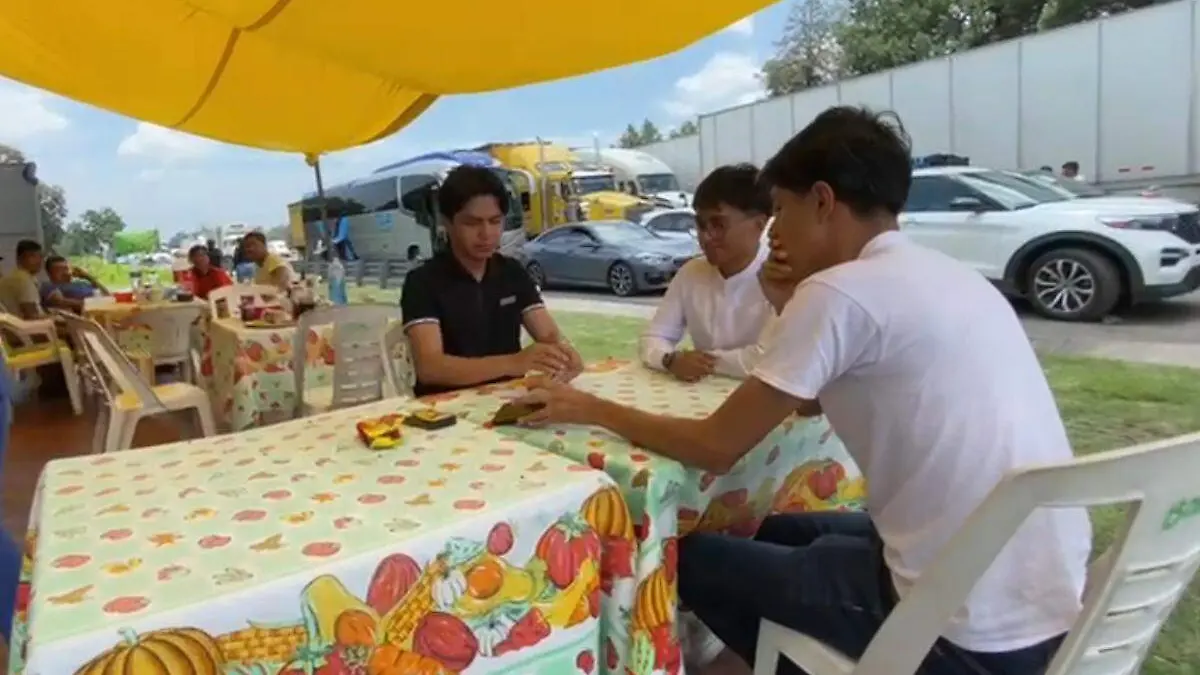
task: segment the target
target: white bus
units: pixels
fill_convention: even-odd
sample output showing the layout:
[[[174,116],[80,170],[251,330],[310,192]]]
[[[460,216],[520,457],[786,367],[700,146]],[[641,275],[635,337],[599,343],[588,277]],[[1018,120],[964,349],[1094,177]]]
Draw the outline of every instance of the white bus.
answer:
[[[501,242],[502,252],[514,253],[525,241],[522,201],[514,174],[521,173],[504,168],[488,155],[469,151],[453,151],[426,154],[382,167],[370,175],[325,190],[325,216],[330,228],[330,237],[339,247],[339,254],[344,258],[372,261],[397,260],[415,261],[429,257],[442,243],[440,220],[436,210],[437,187],[451,169],[465,164],[485,166],[500,176],[509,193],[510,207]],[[293,213],[299,208],[310,253],[321,255],[322,225],[321,203],[314,193],[309,193],[301,203],[289,205]],[[348,240],[348,245],[338,244],[341,239]]]

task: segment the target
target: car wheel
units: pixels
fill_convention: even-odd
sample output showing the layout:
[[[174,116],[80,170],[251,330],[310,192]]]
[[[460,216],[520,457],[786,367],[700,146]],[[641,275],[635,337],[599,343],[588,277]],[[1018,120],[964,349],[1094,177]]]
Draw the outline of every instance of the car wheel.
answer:
[[[545,272],[539,263],[535,262],[529,262],[526,268],[528,273],[534,284],[541,289],[545,289],[547,285],[546,282]]]
[[[620,297],[626,297],[631,295],[636,292],[636,280],[633,271],[628,264],[621,262],[616,262],[609,268],[608,275],[608,285],[611,291],[616,295]]]
[[[1084,249],[1065,248],[1051,250],[1038,257],[1029,268],[1026,295],[1036,311],[1046,317],[1066,321],[1098,321],[1108,315],[1119,301],[1121,293],[1121,279],[1118,269],[1110,259],[1099,253]]]

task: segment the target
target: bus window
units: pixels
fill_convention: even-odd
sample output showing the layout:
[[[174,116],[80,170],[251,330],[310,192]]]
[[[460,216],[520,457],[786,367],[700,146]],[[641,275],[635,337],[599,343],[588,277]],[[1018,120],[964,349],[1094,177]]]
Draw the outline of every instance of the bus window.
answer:
[[[351,185],[346,188],[347,196],[350,200],[362,205],[362,213],[373,213],[393,210],[398,207],[398,198],[396,188],[396,179],[392,177],[365,183]]]
[[[416,214],[433,208],[433,204],[428,202],[432,191],[427,188],[436,187],[436,179],[433,175],[417,174],[400,177],[399,185],[401,210],[410,215]],[[421,223],[424,227],[429,227],[429,223]],[[424,219],[418,219],[419,223]]]

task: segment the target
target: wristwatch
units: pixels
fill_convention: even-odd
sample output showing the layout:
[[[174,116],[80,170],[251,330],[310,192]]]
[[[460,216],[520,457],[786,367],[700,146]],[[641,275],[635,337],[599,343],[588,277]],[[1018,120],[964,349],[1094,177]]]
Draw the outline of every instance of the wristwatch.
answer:
[[[672,364],[677,356],[677,352],[673,351],[664,355],[661,362],[662,366],[666,370],[670,370]]]

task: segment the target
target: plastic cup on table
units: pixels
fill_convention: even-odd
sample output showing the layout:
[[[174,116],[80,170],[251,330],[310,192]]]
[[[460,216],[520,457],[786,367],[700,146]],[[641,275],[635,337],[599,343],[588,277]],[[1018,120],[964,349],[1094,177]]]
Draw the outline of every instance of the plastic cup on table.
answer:
[[[131,291],[117,291],[112,294],[113,299],[118,303],[129,304],[135,302],[135,294]]]

